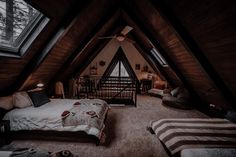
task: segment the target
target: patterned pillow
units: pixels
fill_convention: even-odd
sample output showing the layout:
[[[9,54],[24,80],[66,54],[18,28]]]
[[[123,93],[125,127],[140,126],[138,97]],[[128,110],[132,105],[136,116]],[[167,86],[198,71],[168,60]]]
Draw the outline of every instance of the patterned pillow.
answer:
[[[0,97],[0,107],[4,109],[9,110],[13,108],[13,100],[12,96],[8,96],[4,97]]]
[[[28,107],[33,105],[33,104],[28,94],[26,93],[28,92],[23,91],[21,92],[17,92],[13,94],[13,105],[18,108],[23,108]]]

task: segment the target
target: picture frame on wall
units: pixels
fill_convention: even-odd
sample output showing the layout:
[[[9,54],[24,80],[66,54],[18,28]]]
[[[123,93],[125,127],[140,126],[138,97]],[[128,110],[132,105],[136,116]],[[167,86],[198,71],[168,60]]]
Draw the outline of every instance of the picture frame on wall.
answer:
[[[135,64],[135,70],[140,70],[140,64]]]
[[[148,72],[148,67],[149,66],[145,65],[142,70],[142,72]]]

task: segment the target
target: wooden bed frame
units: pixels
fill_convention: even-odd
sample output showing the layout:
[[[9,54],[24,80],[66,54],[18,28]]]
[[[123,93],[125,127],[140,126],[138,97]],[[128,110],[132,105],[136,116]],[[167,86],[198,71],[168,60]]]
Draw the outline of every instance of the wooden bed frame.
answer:
[[[9,135],[11,140],[17,139],[20,140],[30,139],[37,140],[48,140],[65,141],[69,141],[85,143],[89,142],[93,142],[97,145],[95,146],[99,146],[101,142],[99,138],[93,135],[90,135],[83,131],[69,132],[71,131],[53,131],[35,130],[23,130],[19,131],[10,131]],[[108,110],[105,116],[104,123],[105,125],[107,118],[108,114]],[[104,127],[103,131],[103,133],[105,129]]]

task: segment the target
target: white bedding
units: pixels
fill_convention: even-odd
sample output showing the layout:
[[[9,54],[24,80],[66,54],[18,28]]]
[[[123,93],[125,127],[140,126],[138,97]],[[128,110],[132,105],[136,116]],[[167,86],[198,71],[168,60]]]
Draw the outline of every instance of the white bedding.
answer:
[[[61,115],[65,110],[69,110],[73,108],[75,102],[81,101],[82,100],[68,99],[51,99],[51,101],[50,102],[39,107],[34,107],[32,106],[24,108],[19,109],[17,108],[12,110],[5,115],[3,119],[6,120],[10,120],[10,125],[11,131],[28,130],[41,130],[62,131],[84,131],[91,135],[94,135],[98,137],[101,137],[101,133],[104,127],[105,126],[101,126],[101,128],[95,128],[87,125],[67,126],[63,126],[62,124],[62,120]],[[106,105],[106,102],[102,100],[98,99],[93,100],[87,99],[82,99],[83,103],[88,103],[86,104],[97,102],[99,102]],[[105,113],[102,118],[104,121],[105,117]],[[105,112],[107,112],[107,108]]]

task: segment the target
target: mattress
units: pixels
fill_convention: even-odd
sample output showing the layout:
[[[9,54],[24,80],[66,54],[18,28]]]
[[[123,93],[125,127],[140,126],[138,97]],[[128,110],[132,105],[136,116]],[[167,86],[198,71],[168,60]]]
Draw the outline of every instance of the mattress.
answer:
[[[212,118],[190,118],[188,119],[163,119],[156,121],[151,122],[152,129],[155,133],[161,142],[162,142],[172,155],[180,152],[181,150],[193,148],[236,148],[236,124],[232,123],[226,119]]]
[[[106,114],[108,110],[108,106],[106,102],[102,100],[98,99],[78,99],[80,100],[72,99],[51,99],[51,101],[39,107],[34,107],[32,106],[20,109],[16,108],[10,111],[4,116],[3,120],[10,120],[10,125],[11,131],[30,130],[34,130],[57,131],[70,131],[74,132],[79,131],[83,131],[90,135],[96,136],[100,139],[103,130],[105,126],[103,122],[104,122]],[[99,117],[96,117],[96,121],[102,122],[95,125],[89,123],[85,123],[81,125],[76,125],[72,126],[68,125],[63,125],[63,120],[61,116],[64,111],[69,111],[75,107],[75,102],[80,102],[80,105],[78,105],[78,108],[81,113],[84,113],[92,111],[98,112]],[[93,104],[100,104],[99,106]]]

